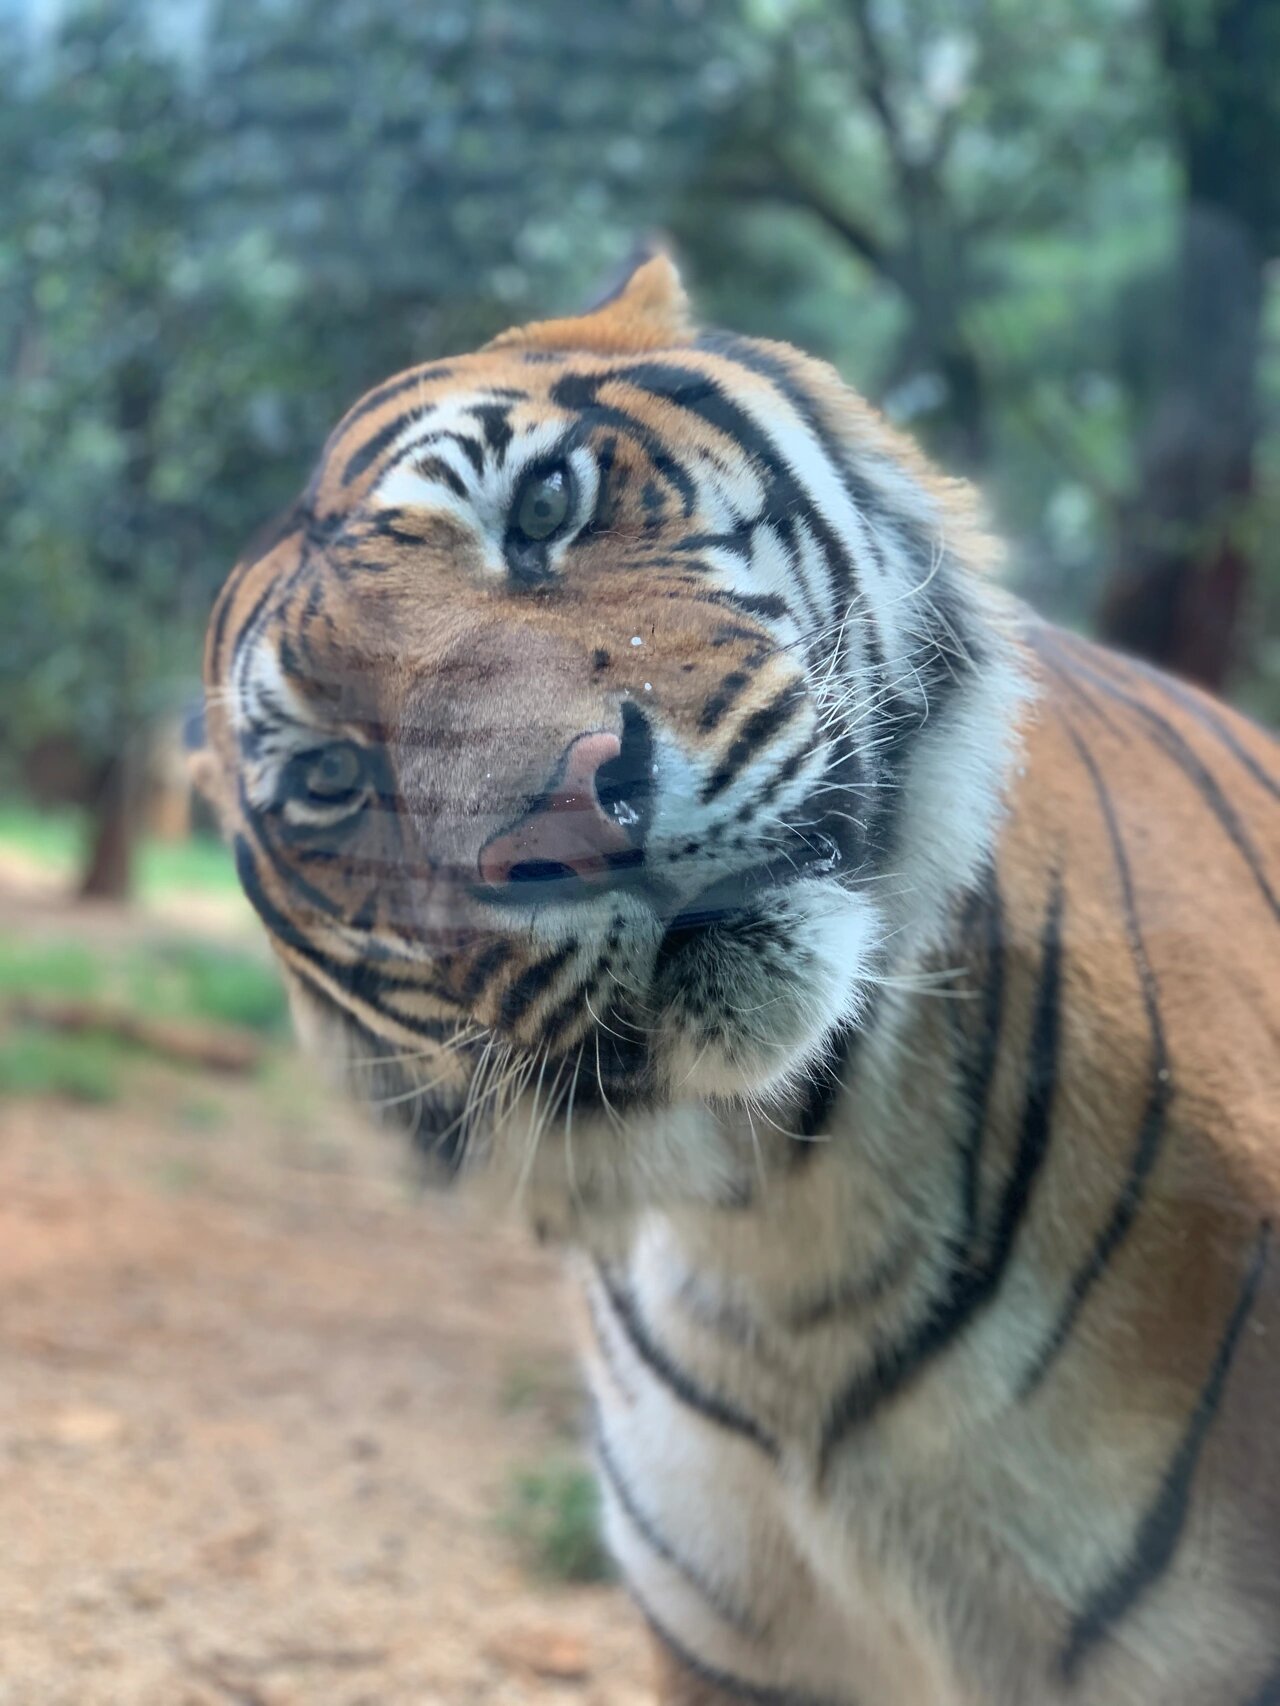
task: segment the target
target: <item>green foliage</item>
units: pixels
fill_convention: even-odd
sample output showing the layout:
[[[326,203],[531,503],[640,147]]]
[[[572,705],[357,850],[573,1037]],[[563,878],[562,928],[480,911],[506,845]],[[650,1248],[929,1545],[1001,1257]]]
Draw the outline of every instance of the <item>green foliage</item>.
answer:
[[[254,955],[175,940],[136,951],[129,961],[127,983],[132,1005],[145,1012],[208,1020],[274,1035],[283,1035],[287,1029],[287,1006],[281,982],[273,967]]]
[[[580,1465],[556,1460],[516,1473],[509,1487],[501,1526],[516,1540],[531,1570],[560,1582],[594,1582],[608,1579],[613,1569],[600,1535],[599,1491],[593,1475]]]
[[[191,895],[239,895],[239,887],[232,859],[224,844],[212,836],[196,835],[182,842],[146,840],[139,850],[139,892],[144,899],[155,899],[176,893]],[[86,837],[86,813],[73,807],[38,810],[26,803],[12,799],[0,803],[0,847],[9,846],[39,861],[46,871],[61,877],[73,874],[82,856]]]
[[[1262,74],[1266,53],[1232,54],[1230,31],[1247,0],[1173,0],[1159,12],[1129,0],[624,0],[588,8],[566,0],[217,0],[207,9],[159,8],[150,0],[72,0],[54,34],[0,40],[0,351],[8,403],[0,430],[0,694],[11,766],[61,740],[79,753],[87,799],[107,757],[140,751],[140,730],[191,693],[209,600],[245,539],[299,490],[326,431],[353,396],[400,365],[472,345],[506,323],[581,303],[637,241],[657,228],[676,233],[706,317],[823,352],[952,466],[980,476],[1014,545],[1015,578],[1049,609],[1084,621],[1114,565],[1126,510],[1142,487],[1144,443],[1167,403],[1168,341],[1157,336],[1190,187],[1202,194],[1209,163],[1244,148],[1253,172],[1233,171],[1238,215],[1273,236],[1280,81]],[[1261,471],[1274,464],[1279,381],[1272,282],[1258,358]],[[1270,611],[1280,573],[1273,533],[1253,518],[1261,610]],[[1253,675],[1272,669],[1260,640],[1245,660]],[[1265,35],[1280,11],[1252,5]]]
[[[0,1001],[23,997],[112,1001],[152,1015],[233,1025],[269,1036],[282,1036],[287,1028],[287,1006],[281,982],[272,964],[255,953],[226,949],[188,940],[159,937],[141,944],[93,946],[67,940],[35,941],[0,935]]]
[[[119,1094],[121,1058],[129,1052],[118,1040],[99,1032],[64,1033],[22,1023],[6,1030],[0,1038],[0,1095],[61,1096],[94,1105],[114,1101]]]
[[[104,980],[103,968],[88,948],[78,942],[13,940],[0,937],[0,999],[32,994],[68,999],[87,999],[100,993]]]

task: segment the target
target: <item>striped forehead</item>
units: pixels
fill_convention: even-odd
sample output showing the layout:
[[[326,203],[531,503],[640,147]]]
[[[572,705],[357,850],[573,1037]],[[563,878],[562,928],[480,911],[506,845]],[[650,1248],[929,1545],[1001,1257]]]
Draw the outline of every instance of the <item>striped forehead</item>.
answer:
[[[700,542],[717,534],[725,548],[703,551],[705,564],[737,578],[781,528],[766,556],[779,572],[758,578],[816,583],[820,575],[845,599],[862,597],[874,606],[891,654],[902,650],[913,623],[916,594],[932,576],[945,523],[935,488],[892,454],[882,429],[856,414],[834,429],[807,375],[770,347],[715,334],[701,346],[628,357],[563,352],[480,354],[403,376],[370,394],[339,429],[321,483],[335,516],[357,503],[446,511],[491,540],[501,536],[519,476],[540,460],[568,458],[582,485],[598,488],[599,458],[613,438],[619,454],[647,463],[629,489],[636,502],[667,485]]]
[[[370,495],[374,503],[392,507],[430,506],[474,517],[486,498],[503,500],[529,466],[572,451],[569,440],[574,418],[569,412],[553,410],[545,400],[508,388],[492,387],[448,393],[420,406],[391,444]]]
[[[564,359],[543,365],[527,388],[496,384],[445,390],[415,401],[412,411],[378,433],[377,471],[365,499],[379,506],[444,509],[468,520],[498,521],[522,473],[542,461],[568,459],[583,484],[594,484],[593,452],[608,444],[610,460],[621,446],[652,465],[648,471],[666,482],[678,471],[687,516],[694,508],[715,527],[727,527],[759,516],[766,491],[751,457],[697,411],[671,407],[671,400],[632,384],[629,362],[581,363]],[[685,371],[694,387],[701,381],[696,360]],[[636,376],[643,377],[644,363],[635,364]]]

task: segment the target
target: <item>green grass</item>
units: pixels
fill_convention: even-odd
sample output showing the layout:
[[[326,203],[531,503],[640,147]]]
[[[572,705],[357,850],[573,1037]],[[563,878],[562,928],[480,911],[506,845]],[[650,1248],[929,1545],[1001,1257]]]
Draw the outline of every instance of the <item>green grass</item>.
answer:
[[[237,1026],[269,1037],[283,1036],[287,1029],[287,1006],[281,980],[269,960],[251,953],[185,940],[159,940],[112,949],[93,949],[71,940],[34,941],[0,935],[0,1008],[7,998],[98,999],[119,1003],[145,1014]]]
[[[80,830],[75,814],[59,811],[43,812],[24,804],[13,802],[0,803],[0,841],[40,859],[43,864],[57,870],[73,868],[78,855]]]
[[[41,995],[66,999],[87,999],[100,993],[104,980],[104,969],[87,948],[79,943],[63,940],[47,942],[0,938],[0,1001],[7,997],[26,995]]]
[[[213,837],[196,836],[185,842],[173,843],[144,840],[138,850],[137,884],[140,897],[151,900],[175,891],[226,893],[237,891],[237,879],[228,850]],[[0,802],[0,842],[36,858],[56,875],[72,879],[83,863],[86,832],[84,814],[71,808],[40,810],[28,804],[12,800]]]
[[[572,1364],[556,1359],[529,1360],[521,1358],[507,1369],[500,1384],[498,1401],[505,1414],[529,1414],[567,1441],[578,1438],[581,1432],[583,1393],[577,1370]]]
[[[131,1004],[146,1013],[195,1018],[240,1027],[268,1035],[283,1035],[287,1028],[287,1006],[280,978],[270,963],[251,954],[190,942],[171,942],[134,950],[128,966],[128,993]]]
[[[91,1104],[109,1103],[119,1096],[122,1059],[129,1052],[127,1046],[107,1035],[92,1032],[62,1033],[22,1023],[0,1037],[0,1095],[60,1095]]]
[[[601,1537],[599,1491],[593,1475],[579,1463],[552,1461],[516,1473],[508,1488],[500,1525],[515,1540],[529,1568],[538,1575],[562,1582],[598,1582],[610,1578],[613,1569]]]
[[[88,1102],[108,1102],[120,1094],[122,1077],[141,1051],[103,1031],[63,1032],[27,1017],[5,1025],[5,1009],[19,1001],[87,1001],[152,1016],[238,1027],[272,1040],[287,1032],[287,1004],[279,975],[267,956],[148,928],[134,937],[100,940],[93,936],[28,937],[20,931],[0,936],[0,1095],[61,1095]],[[138,890],[145,899],[168,893],[230,893],[238,888],[227,851],[209,838],[179,844],[145,842],[138,851]],[[43,812],[13,801],[0,802],[0,844],[19,849],[70,883],[81,865],[84,822],[74,811]],[[189,1124],[212,1131],[222,1116],[196,1100]]]

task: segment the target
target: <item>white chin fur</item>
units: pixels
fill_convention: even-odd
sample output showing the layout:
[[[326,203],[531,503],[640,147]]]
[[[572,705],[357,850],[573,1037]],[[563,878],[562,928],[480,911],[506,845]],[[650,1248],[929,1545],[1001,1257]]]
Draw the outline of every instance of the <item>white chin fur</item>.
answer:
[[[681,964],[686,976],[664,1012],[663,1039],[669,1097],[675,1104],[705,1097],[770,1096],[792,1090],[836,1027],[854,1021],[862,1010],[880,933],[880,923],[870,902],[824,878],[792,884],[768,909],[768,918],[784,941],[763,948],[731,931],[720,941],[713,935]]]
[[[758,1138],[749,1108],[802,1091],[807,1074],[839,1024],[856,1022],[865,1007],[882,930],[872,903],[823,879],[794,884],[769,907],[783,942],[764,953],[730,931],[721,947],[705,942],[681,966],[681,993],[689,1010],[712,1011],[724,1019],[710,1040],[683,1028],[678,1010],[664,1017],[666,1098],[662,1105],[575,1116],[540,1128],[537,1109],[529,1098],[490,1140],[475,1184],[483,1193],[494,1192],[551,1235],[572,1235],[590,1220],[602,1236],[608,1223],[648,1208],[731,1202],[742,1185],[759,1177]],[[716,1007],[722,981],[733,1007]],[[782,1127],[765,1118],[764,1134]]]

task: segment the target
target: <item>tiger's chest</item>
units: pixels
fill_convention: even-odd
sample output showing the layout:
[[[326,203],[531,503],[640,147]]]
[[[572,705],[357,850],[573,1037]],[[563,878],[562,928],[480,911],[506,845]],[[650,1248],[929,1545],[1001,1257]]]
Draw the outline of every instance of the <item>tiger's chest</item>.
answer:
[[[849,1323],[809,1341],[774,1335],[739,1301],[682,1275],[668,1241],[650,1237],[619,1268],[598,1268],[587,1281],[593,1327],[589,1363],[608,1538],[647,1620],[681,1659],[730,1695],[784,1706],[1009,1706],[1075,1698],[1062,1658],[1096,1581],[1130,1553],[1154,1460],[1175,1450],[1157,1420],[1102,1436],[1061,1398],[1047,1409],[1016,1401],[1027,1345],[1044,1331],[1045,1301],[1031,1277],[1014,1280],[955,1355],[942,1357],[831,1451],[831,1418],[841,1404],[847,1365],[866,1349]],[[1090,1699],[1098,1702],[1201,1701],[1217,1660],[1197,1679],[1179,1650],[1227,1639],[1251,1660],[1259,1630],[1228,1582],[1234,1517],[1226,1509],[1198,1522],[1189,1578],[1152,1599],[1090,1663]],[[901,1308],[913,1312],[909,1281]]]
[[[715,1319],[706,1299],[658,1279],[651,1262],[589,1281],[593,1327],[590,1375],[595,1406],[596,1445],[610,1541],[632,1591],[661,1637],[699,1671],[788,1706],[984,1706],[998,1697],[987,1679],[1043,1676],[1036,1639],[1053,1621],[1025,1556],[1036,1549],[1034,1513],[1019,1512],[1018,1485],[1037,1470],[1014,1430],[993,1428],[982,1451],[960,1447],[937,1422],[937,1391],[927,1406],[912,1403],[835,1465],[823,1463],[823,1415],[839,1362],[829,1344],[818,1344],[808,1371],[725,1309]]]

